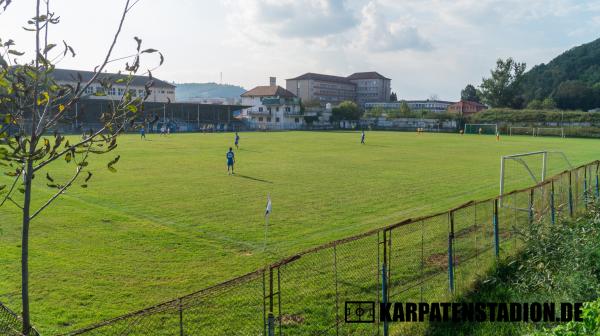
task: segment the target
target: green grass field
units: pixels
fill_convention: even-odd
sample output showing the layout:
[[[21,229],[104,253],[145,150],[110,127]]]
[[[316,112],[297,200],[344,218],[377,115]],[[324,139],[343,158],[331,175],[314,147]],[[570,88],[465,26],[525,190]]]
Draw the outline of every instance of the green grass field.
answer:
[[[310,247],[406,219],[444,210],[469,200],[495,196],[498,191],[499,159],[501,155],[547,149],[565,152],[574,165],[598,159],[595,148],[597,140],[519,137],[505,137],[499,142],[492,136],[368,132],[366,145],[360,145],[360,134],[356,132],[282,132],[278,133],[241,133],[241,148],[236,153],[236,176],[227,176],[224,155],[233,141],[233,134],[179,134],[166,137],[150,134],[146,142],[133,135],[122,136],[116,153],[95,158],[90,166],[95,173],[88,189],[73,188],[34,222],[31,229],[31,306],[33,323],[45,334],[64,332],[195,291],[254,270],[265,264]],[[20,226],[17,208],[0,208],[0,300],[16,311],[20,309]],[[272,197],[273,213],[270,220],[267,251],[263,253],[264,209],[268,192]],[[509,189],[532,184],[524,172],[511,167]],[[39,177],[33,201],[39,205],[51,194]],[[567,168],[564,162],[553,158],[549,164],[551,175]],[[116,154],[122,155],[115,175],[104,166]],[[53,167],[53,177],[60,178],[71,166],[61,162]]]

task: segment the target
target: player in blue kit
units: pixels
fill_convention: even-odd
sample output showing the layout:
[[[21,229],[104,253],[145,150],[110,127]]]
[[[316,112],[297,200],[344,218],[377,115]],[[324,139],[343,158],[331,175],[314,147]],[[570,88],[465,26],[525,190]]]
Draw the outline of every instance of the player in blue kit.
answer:
[[[227,159],[227,163],[228,175],[234,175],[234,165],[235,161],[234,156],[235,156],[233,150],[232,152],[232,148],[230,146],[229,150],[226,155]]]
[[[240,138],[237,131],[235,134],[235,143],[236,149],[239,149],[239,140]]]

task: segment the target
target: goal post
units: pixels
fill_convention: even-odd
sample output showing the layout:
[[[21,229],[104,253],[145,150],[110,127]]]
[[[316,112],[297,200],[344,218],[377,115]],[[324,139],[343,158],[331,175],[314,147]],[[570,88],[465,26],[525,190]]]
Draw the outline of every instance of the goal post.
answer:
[[[498,134],[498,124],[484,123],[482,124],[465,124],[464,134],[490,134],[494,135]]]
[[[543,182],[546,179],[548,171],[548,160],[549,154],[555,154],[562,158],[569,168],[573,169],[572,165],[565,154],[559,151],[546,151],[538,151],[502,156],[500,166],[500,184],[499,201],[502,206],[502,196],[505,192],[506,163],[510,160],[515,162],[524,168],[529,178],[536,184]],[[532,163],[524,160],[524,159],[529,157],[539,157],[542,163],[538,166],[541,168],[539,172],[535,172],[536,168],[532,168]]]
[[[562,138],[566,137],[565,136],[563,127],[539,127],[535,129],[535,135],[538,136],[558,136]]]
[[[528,135],[535,136],[536,134],[536,130],[534,127],[518,126],[511,126],[509,129],[509,136],[518,135]]]

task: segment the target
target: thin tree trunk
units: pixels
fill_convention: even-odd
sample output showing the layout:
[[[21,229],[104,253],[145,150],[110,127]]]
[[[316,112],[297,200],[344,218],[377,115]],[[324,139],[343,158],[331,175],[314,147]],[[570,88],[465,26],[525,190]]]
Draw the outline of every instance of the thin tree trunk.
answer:
[[[29,244],[30,208],[32,187],[33,167],[32,157],[37,146],[36,126],[38,113],[38,98],[40,93],[38,86],[41,71],[39,66],[40,44],[40,21],[36,19],[36,50],[35,66],[37,74],[34,85],[31,130],[29,146],[29,156],[26,161],[23,209],[22,245],[21,258],[22,296],[22,302],[23,334],[27,336],[30,335],[31,326],[30,321],[29,298],[29,268],[28,270]],[[36,0],[36,18],[40,17],[40,0]]]
[[[23,206],[23,216],[22,237],[22,241],[21,245],[22,249],[21,256],[22,298],[23,335],[29,335],[31,327],[30,322],[29,299],[29,274],[28,267],[29,235],[30,213],[31,190],[33,167],[33,162],[28,159],[25,174],[25,190]]]

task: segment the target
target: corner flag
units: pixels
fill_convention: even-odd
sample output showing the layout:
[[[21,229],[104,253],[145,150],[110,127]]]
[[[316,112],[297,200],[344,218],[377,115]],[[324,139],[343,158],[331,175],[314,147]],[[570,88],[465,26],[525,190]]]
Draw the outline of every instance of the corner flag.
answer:
[[[266,206],[265,217],[269,217],[268,216],[272,211],[272,206],[271,202],[270,195],[268,195],[267,204]]]
[[[263,247],[263,251],[266,251],[267,239],[268,224],[269,216],[272,211],[272,206],[270,196],[269,194],[267,197],[267,202],[265,214],[265,229]]]

